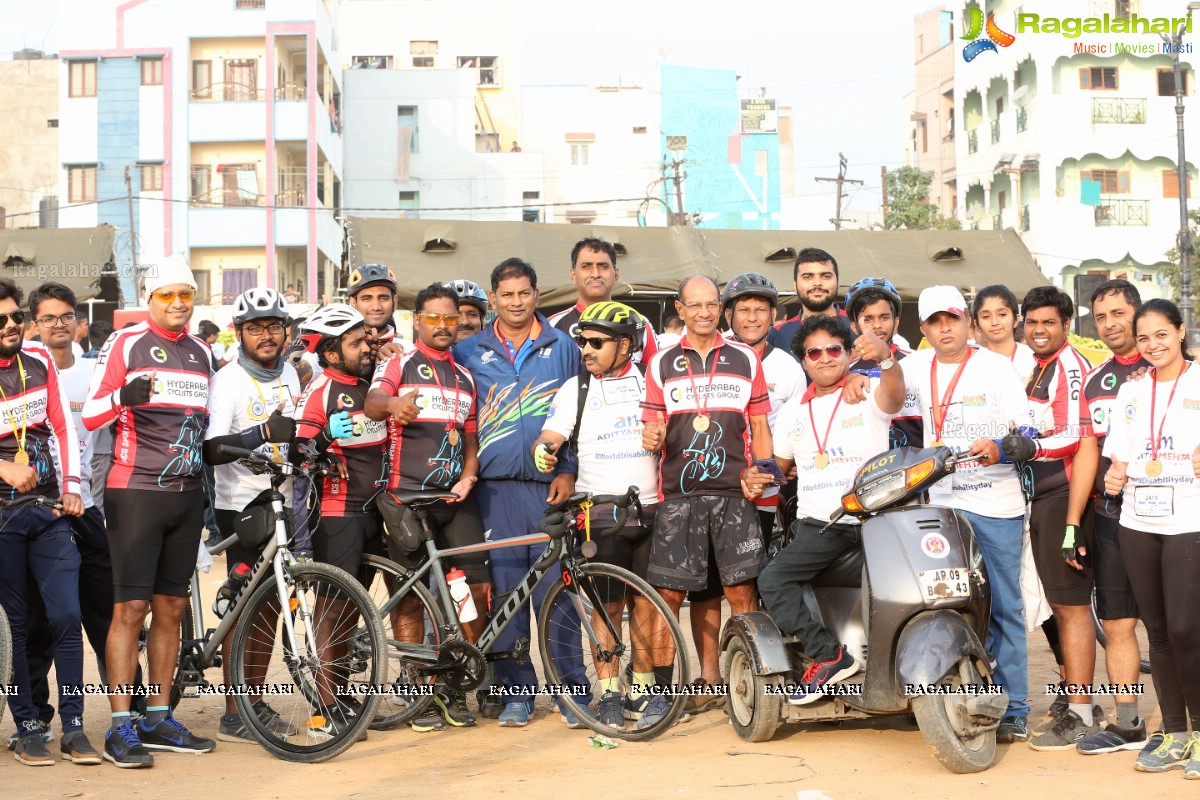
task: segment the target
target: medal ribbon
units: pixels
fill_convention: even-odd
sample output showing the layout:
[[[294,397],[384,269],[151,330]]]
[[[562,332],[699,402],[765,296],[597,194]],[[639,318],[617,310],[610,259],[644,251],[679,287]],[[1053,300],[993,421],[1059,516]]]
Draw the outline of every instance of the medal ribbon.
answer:
[[[934,442],[942,441],[942,432],[947,414],[947,410],[958,382],[973,352],[968,346],[965,356],[956,371],[944,396],[940,396],[938,391],[937,370],[938,361],[936,356],[931,360],[930,383],[934,403],[931,407],[931,419],[934,429]]]
[[[28,419],[27,399],[25,395],[26,387],[26,376],[19,352],[16,358],[19,373],[21,377],[23,421],[19,434],[12,418],[12,409],[8,407],[8,398],[0,387],[0,395],[6,406],[6,415],[13,432],[14,437],[17,441],[19,451],[24,452],[25,448]]]
[[[840,390],[832,412],[826,427],[824,438],[818,436],[818,430],[812,408],[815,397],[807,403],[814,439],[817,442],[818,454],[824,454],[825,450],[830,434],[833,421],[844,396],[844,380],[839,384]]]
[[[711,395],[711,391],[705,396],[703,405],[701,408],[697,387],[689,359],[684,351],[685,364],[693,392],[693,399],[700,416],[707,417],[707,409],[709,401]],[[708,386],[711,390],[712,379],[718,359],[715,356],[711,372],[706,367],[705,377],[708,378]],[[715,346],[710,353],[711,356],[717,349]],[[704,357],[702,356],[702,365],[704,361]]]
[[[1150,418],[1151,442],[1151,461],[1157,461],[1158,451],[1158,445],[1161,440],[1170,406],[1177,388],[1184,374],[1190,365],[1190,362],[1185,361],[1181,370],[1177,377],[1169,395],[1162,419],[1160,422],[1157,435],[1155,435],[1154,426],[1157,388],[1156,369],[1152,368],[1149,377],[1153,380],[1151,401]]]
[[[449,398],[440,380],[437,367],[433,360],[428,354],[421,353],[429,364],[433,375],[434,381],[438,388],[445,407],[450,408]],[[445,427],[447,433],[454,431],[456,426],[458,407],[456,401],[451,419],[447,420]],[[459,378],[453,356],[447,350],[451,371],[454,376],[456,394],[459,386]]]

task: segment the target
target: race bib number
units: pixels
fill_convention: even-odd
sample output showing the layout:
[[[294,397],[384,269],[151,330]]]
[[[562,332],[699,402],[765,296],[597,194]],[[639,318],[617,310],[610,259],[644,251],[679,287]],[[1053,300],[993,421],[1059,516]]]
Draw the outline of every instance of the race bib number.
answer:
[[[1136,516],[1143,517],[1159,517],[1170,516],[1173,512],[1173,486],[1136,486],[1134,490],[1134,511]]]
[[[640,402],[642,398],[642,391],[634,377],[627,377],[614,380],[604,380],[600,382],[603,394],[603,398],[606,405],[613,405],[630,402]]]

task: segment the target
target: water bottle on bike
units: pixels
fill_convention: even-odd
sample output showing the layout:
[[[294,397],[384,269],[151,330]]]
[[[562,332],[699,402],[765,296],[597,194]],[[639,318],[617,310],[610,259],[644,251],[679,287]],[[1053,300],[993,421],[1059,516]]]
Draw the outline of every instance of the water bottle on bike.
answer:
[[[237,594],[250,576],[250,566],[240,562],[231,567],[228,578],[217,591],[213,604],[213,611],[220,618],[224,617]]]
[[[453,600],[456,612],[460,622],[469,622],[478,618],[478,612],[464,572],[460,569],[454,567],[446,576],[451,596]]]

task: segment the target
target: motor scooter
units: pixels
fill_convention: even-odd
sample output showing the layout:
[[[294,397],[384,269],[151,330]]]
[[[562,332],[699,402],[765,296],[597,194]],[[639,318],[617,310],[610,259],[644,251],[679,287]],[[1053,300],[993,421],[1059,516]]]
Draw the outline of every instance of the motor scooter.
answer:
[[[827,629],[865,664],[863,672],[824,687],[823,697],[805,706],[791,705],[785,698],[811,660],[803,657],[802,644],[781,632],[766,612],[753,612],[732,617],[721,632],[722,669],[730,690],[726,709],[739,737],[753,742],[769,740],[782,722],[823,722],[888,715],[912,714],[939,761],[953,773],[977,772],[989,768],[995,756],[997,727],[1008,705],[1008,695],[991,680],[994,670],[985,647],[990,611],[990,589],[981,551],[967,518],[950,508],[928,505],[927,489],[946,478],[968,457],[945,446],[927,448],[903,447],[883,452],[862,464],[830,525],[849,515],[862,520],[862,547],[849,550],[824,570],[796,601],[806,602]]]

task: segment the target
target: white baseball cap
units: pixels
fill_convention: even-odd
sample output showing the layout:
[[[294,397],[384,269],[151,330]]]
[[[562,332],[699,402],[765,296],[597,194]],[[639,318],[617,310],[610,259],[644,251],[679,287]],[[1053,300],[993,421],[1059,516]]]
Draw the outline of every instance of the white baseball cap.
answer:
[[[918,311],[919,319],[923,322],[939,312],[947,312],[960,318],[968,315],[968,305],[962,294],[956,287],[948,285],[936,285],[924,289],[919,296],[918,305]]]
[[[147,294],[151,294],[161,288],[172,285],[183,284],[195,290],[197,286],[193,273],[187,263],[178,255],[173,255],[160,259],[156,264],[148,265],[144,283]]]

